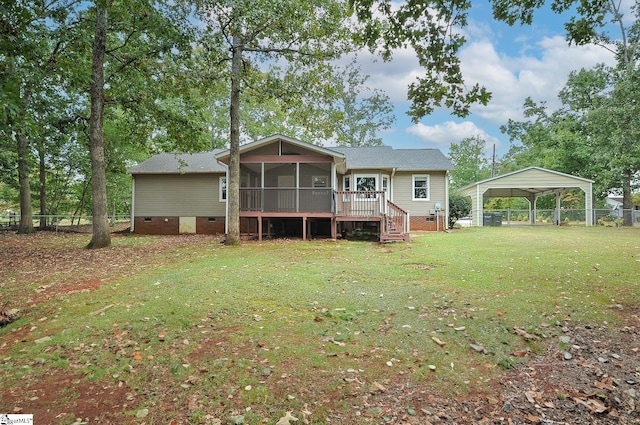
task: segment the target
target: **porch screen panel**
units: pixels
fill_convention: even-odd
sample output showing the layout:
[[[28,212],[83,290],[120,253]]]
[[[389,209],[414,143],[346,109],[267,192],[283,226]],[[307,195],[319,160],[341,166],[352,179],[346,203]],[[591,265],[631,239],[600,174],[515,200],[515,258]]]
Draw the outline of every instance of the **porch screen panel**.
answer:
[[[261,211],[263,207],[262,170],[262,164],[256,163],[240,164],[240,211]]]
[[[331,165],[330,163],[322,163],[304,164],[299,164],[300,169],[299,174],[300,181],[299,196],[299,210],[302,212],[332,212]]]
[[[297,163],[264,163],[264,212],[297,212],[296,186]]]

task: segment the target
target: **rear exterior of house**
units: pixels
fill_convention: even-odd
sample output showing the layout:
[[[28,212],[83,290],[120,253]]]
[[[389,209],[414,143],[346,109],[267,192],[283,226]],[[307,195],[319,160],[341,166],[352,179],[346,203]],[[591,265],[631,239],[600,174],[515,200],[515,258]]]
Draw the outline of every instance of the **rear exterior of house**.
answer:
[[[240,147],[240,233],[259,239],[266,237],[337,237],[341,235],[374,234],[382,241],[408,240],[410,230],[442,230],[446,228],[448,212],[448,173],[453,167],[440,151],[431,149],[395,150],[390,147],[324,148],[280,135],[275,135]],[[161,154],[129,170],[133,178],[132,232],[159,234],[199,233],[213,234],[226,232],[226,169],[229,159],[229,150],[190,155]]]
[[[220,234],[225,233],[226,201],[223,197],[224,183],[227,168],[216,161],[215,154],[222,150],[193,154],[159,154],[129,170],[132,177],[132,208],[131,231],[140,234],[178,234],[185,233]]]

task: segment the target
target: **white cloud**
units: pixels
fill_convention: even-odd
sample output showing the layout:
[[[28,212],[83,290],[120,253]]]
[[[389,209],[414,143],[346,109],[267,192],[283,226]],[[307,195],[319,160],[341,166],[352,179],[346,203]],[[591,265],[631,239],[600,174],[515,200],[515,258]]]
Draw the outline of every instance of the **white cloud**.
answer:
[[[472,121],[465,121],[458,123],[451,121],[447,121],[440,124],[432,125],[427,125],[420,123],[411,126],[406,129],[407,133],[417,136],[426,145],[434,145],[447,151],[452,143],[458,143],[465,138],[478,136],[486,141],[487,149],[492,149],[493,145],[500,146],[500,141],[496,138],[490,135],[484,130],[480,128]]]
[[[387,62],[383,61],[381,57],[375,56],[368,52],[360,52],[357,58],[357,62],[363,74],[370,76],[367,85],[373,88],[383,90],[389,97],[391,102],[395,104],[400,103],[407,102],[407,88],[422,72],[417,61],[415,52],[410,49],[398,49],[393,52],[392,60]],[[338,62],[344,66],[351,61],[351,57],[347,57]]]
[[[487,88],[493,96],[488,107],[475,106],[471,109],[473,113],[494,124],[504,124],[509,119],[522,119],[522,106],[526,98],[530,97],[537,102],[545,101],[551,110],[559,108],[558,94],[565,85],[570,71],[588,68],[603,62],[611,64],[615,61],[613,56],[603,48],[591,45],[583,46],[568,46],[564,38],[558,36],[541,38],[537,43],[535,49],[529,49],[518,55],[499,54],[493,44],[486,40],[471,43],[461,52],[462,70],[467,82],[477,82]]]
[[[408,109],[407,86],[423,73],[411,49],[395,50],[391,62],[385,62],[367,53],[360,53],[358,62],[364,73],[370,76],[368,84],[373,87],[384,90],[395,107],[399,122],[396,131],[383,136],[387,144],[410,144],[407,135],[413,135],[417,143],[430,144],[447,149],[451,142],[458,142],[466,137],[478,135],[487,141],[488,146],[495,144],[507,148],[509,143],[498,128],[510,120],[523,121],[522,107],[526,98],[530,97],[537,103],[545,102],[550,111],[557,109],[560,105],[558,94],[565,85],[570,71],[591,68],[599,63],[614,64],[616,58],[604,48],[592,45],[580,46],[569,46],[564,38],[561,20],[549,21],[542,26],[517,28],[494,22],[488,15],[485,19],[471,20],[463,32],[468,41],[460,52],[462,73],[469,87],[477,83],[493,94],[488,106],[473,105],[471,109],[472,114],[461,123],[446,117],[450,111],[439,110],[416,125],[401,117]],[[437,116],[443,116],[445,121],[438,123]]]

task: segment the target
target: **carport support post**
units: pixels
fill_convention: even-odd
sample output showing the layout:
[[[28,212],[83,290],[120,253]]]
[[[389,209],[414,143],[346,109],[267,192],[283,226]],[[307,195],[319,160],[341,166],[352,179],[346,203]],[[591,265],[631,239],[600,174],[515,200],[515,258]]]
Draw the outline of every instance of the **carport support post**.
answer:
[[[529,199],[530,205],[530,223],[531,225],[535,225],[536,219],[536,203],[537,199],[535,195],[533,194],[532,194]]]
[[[556,202],[555,219],[555,223],[556,225],[560,225],[561,215],[560,211],[561,205],[561,193],[557,192],[559,193],[556,193]]]

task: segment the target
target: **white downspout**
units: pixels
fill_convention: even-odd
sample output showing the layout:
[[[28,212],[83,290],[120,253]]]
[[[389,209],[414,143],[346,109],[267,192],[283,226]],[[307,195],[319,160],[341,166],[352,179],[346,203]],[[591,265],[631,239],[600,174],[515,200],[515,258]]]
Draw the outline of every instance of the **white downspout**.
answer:
[[[228,233],[228,222],[229,198],[229,189],[228,191],[229,185],[229,170],[226,166],[225,179],[226,177],[227,195],[225,205],[225,235],[229,234]]]
[[[389,192],[389,197],[392,202],[393,202],[393,185],[394,177],[396,173],[396,167],[394,167],[393,169],[392,167],[392,172],[390,178],[388,190]]]
[[[131,222],[130,229],[130,233],[133,233],[135,230],[135,178],[132,174],[132,193],[131,214],[131,219],[130,217]]]
[[[449,172],[447,169],[445,172],[445,215],[444,219],[445,219],[444,227],[445,229],[449,229],[448,225],[449,223]]]

